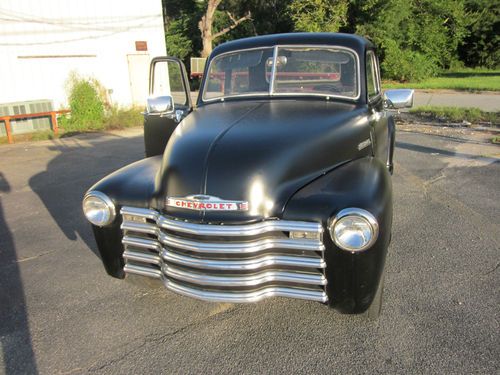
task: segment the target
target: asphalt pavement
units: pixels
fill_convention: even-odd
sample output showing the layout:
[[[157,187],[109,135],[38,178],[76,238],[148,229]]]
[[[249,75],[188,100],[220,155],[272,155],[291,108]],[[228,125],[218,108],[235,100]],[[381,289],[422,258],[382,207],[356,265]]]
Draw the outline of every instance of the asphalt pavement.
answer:
[[[500,92],[483,92],[477,93],[461,91],[447,90],[415,90],[414,107],[423,106],[446,106],[453,107],[478,108],[484,111],[500,111]]]
[[[499,329],[500,195],[500,147],[455,138],[398,131],[395,172],[393,180],[395,199],[393,238],[386,269],[385,305],[378,321],[369,323],[358,316],[339,315],[319,303],[277,298],[246,305],[207,303],[176,295],[159,287],[141,287],[108,277],[99,261],[91,232],[81,212],[81,198],[85,190],[101,177],[143,156],[143,143],[140,129],[104,135],[84,135],[52,141],[0,146],[0,374],[45,374],[114,373],[157,374],[195,373],[212,374],[240,373],[421,374],[492,374],[498,371],[500,354]]]

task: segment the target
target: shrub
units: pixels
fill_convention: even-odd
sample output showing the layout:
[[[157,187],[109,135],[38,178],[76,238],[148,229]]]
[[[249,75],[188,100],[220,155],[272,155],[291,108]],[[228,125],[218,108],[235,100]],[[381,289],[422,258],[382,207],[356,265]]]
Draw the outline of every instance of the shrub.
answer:
[[[69,106],[71,111],[71,115],[61,120],[61,125],[67,132],[93,130],[99,130],[103,128],[104,124],[104,102],[99,93],[103,87],[94,79],[88,79],[80,77],[75,74],[71,74],[68,82],[69,100]]]
[[[400,49],[396,43],[388,42],[385,51],[385,58],[381,66],[385,79],[390,79],[405,82],[412,81],[417,82],[436,74],[438,70],[438,68],[431,58],[422,54],[422,53],[406,49]]]

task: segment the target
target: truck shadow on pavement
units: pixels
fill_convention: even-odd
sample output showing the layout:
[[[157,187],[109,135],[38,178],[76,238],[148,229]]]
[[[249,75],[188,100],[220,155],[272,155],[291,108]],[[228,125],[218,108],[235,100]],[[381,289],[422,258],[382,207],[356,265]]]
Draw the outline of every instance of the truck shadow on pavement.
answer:
[[[396,141],[396,147],[401,149],[428,154],[442,155],[445,156],[464,159],[470,160],[485,159],[485,156],[481,155],[463,153],[445,149],[444,148],[440,148],[425,146],[420,145],[411,143]],[[500,162],[500,160],[493,160],[496,162]]]
[[[2,261],[0,268],[0,356],[3,356],[5,374],[24,373],[37,373],[37,368],[29,326],[24,289],[18,262],[17,254],[12,234],[5,219],[2,203],[2,197],[11,191],[9,183],[2,172],[0,172],[0,254]]]
[[[83,145],[72,138],[64,144],[49,147],[51,151],[56,151],[60,153],[48,163],[46,170],[31,177],[29,183],[32,190],[37,194],[60,229],[68,240],[75,241],[81,238],[87,246],[100,258],[90,226],[84,216],[81,206],[83,196],[88,189],[101,178],[114,171],[132,162],[143,158],[143,151],[142,137],[128,138],[118,137],[105,141],[99,140],[99,136],[93,136],[98,138]],[[97,146],[93,146],[94,141]]]

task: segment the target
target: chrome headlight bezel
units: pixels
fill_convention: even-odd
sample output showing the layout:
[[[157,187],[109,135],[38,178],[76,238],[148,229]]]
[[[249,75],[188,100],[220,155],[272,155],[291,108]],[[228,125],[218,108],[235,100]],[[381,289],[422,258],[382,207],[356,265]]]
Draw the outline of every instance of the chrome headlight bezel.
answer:
[[[379,233],[379,225],[375,217],[369,211],[359,208],[346,208],[337,213],[334,217],[330,219],[328,226],[329,233],[332,240],[336,246],[343,250],[351,252],[360,252],[369,249],[374,244],[378,237]],[[352,218],[356,220],[360,220],[360,222],[369,226],[371,234],[370,239],[365,244],[360,247],[353,247],[341,242],[339,238],[335,235],[335,226],[347,218]]]
[[[116,216],[116,209],[114,204],[112,200],[105,194],[101,192],[97,191],[91,191],[86,194],[82,202],[82,209],[87,220],[94,225],[101,227],[106,226],[112,223]],[[88,205],[93,199],[94,202],[98,202],[102,204],[103,210],[105,209],[107,211],[102,211],[104,216],[105,220],[97,220],[96,218],[89,214]]]

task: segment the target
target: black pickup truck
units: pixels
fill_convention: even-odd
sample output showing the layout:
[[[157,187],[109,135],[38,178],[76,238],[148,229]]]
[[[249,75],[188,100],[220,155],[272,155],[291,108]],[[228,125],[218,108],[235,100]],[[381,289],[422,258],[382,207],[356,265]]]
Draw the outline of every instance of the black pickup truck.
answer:
[[[252,302],[275,296],[313,300],[327,305],[342,313],[364,313],[373,318],[380,314],[385,260],[391,237],[393,211],[391,179],[396,126],[388,109],[412,106],[413,90],[395,90],[381,94],[378,58],[373,44],[360,36],[330,33],[294,33],[248,38],[222,44],[215,49],[207,61],[196,107],[191,104],[185,67],[178,59],[171,57],[154,58],[151,65],[150,95],[145,116],[145,134],[146,158],[116,171],[90,187],[83,200],[83,210],[92,226],[106,272],[117,278],[138,275],[159,279],[170,291],[207,301]]]

